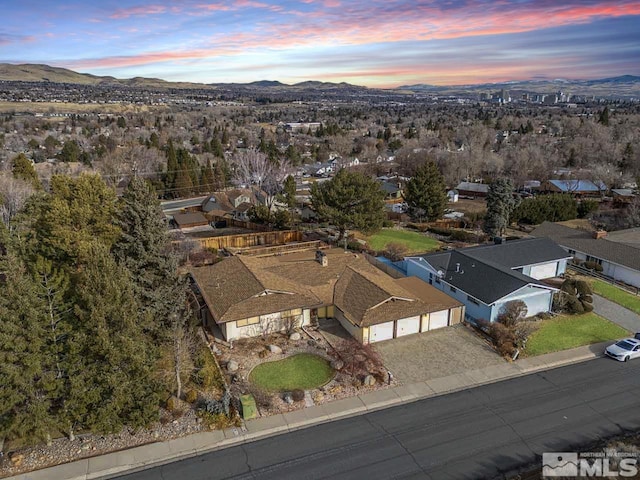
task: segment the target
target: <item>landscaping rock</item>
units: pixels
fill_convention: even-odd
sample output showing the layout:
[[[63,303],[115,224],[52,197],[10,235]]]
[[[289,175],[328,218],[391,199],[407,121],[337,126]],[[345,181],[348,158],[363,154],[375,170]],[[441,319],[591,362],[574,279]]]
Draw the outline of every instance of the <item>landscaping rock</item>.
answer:
[[[239,368],[239,364],[237,361],[233,360],[229,360],[226,367],[228,372],[232,373],[236,372]]]
[[[282,349],[276,345],[270,345],[267,347],[270,352],[276,354],[280,354],[282,353]]]
[[[369,374],[365,376],[363,380],[363,385],[366,386],[373,386],[376,384],[376,380],[374,376]]]
[[[299,332],[293,332],[289,337],[290,340],[293,341],[299,341],[301,340],[301,336]]]
[[[22,464],[24,459],[24,455],[22,454],[16,453],[12,453],[9,458],[14,467],[18,467]]]
[[[285,392],[283,395],[283,399],[285,402],[286,403],[290,405],[294,403],[293,397],[291,392]]]
[[[338,359],[334,360],[333,360],[330,365],[334,370],[341,370],[343,367],[344,369],[344,363],[342,360]]]

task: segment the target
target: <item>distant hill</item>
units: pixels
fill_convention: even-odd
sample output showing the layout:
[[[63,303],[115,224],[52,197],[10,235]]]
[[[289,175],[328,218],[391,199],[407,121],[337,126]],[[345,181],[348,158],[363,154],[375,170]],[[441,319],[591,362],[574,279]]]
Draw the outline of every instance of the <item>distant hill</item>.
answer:
[[[615,77],[589,80],[551,79],[540,79],[464,85],[437,86],[425,84],[404,85],[396,88],[397,91],[420,93],[428,93],[444,95],[465,92],[489,92],[504,89],[512,91],[550,93],[560,90],[573,94],[590,95],[611,95],[615,94],[629,96],[640,96],[640,76],[624,75]]]
[[[249,88],[300,89],[312,89],[365,88],[344,83],[334,83],[311,81],[303,82],[293,85],[288,85],[278,81],[264,80],[241,84],[242,83],[214,83],[208,84],[184,82],[170,82],[155,78],[136,77],[129,79],[119,79],[109,76],[98,76],[77,72],[67,69],[41,64],[23,64],[19,65],[0,63],[0,81],[44,82],[89,85],[125,85],[133,87],[148,88],[194,88],[203,89],[210,88],[214,89],[220,85],[232,85]]]
[[[343,82],[339,83],[312,81],[306,81],[290,85],[274,80],[264,80],[247,83],[214,83],[208,84],[184,82],[170,82],[155,78],[136,77],[129,79],[119,79],[109,76],[97,76],[42,64],[27,64],[19,65],[0,63],[0,80],[11,81],[63,83],[89,85],[122,85],[140,88],[205,89],[215,89],[223,87],[232,87],[252,91],[264,89],[274,92],[327,91],[339,92],[343,91],[364,91],[368,88]],[[640,97],[640,76],[623,75],[621,76],[590,80],[544,79],[465,85],[437,86],[426,84],[405,85],[387,90],[397,94],[426,93],[437,95],[453,95],[495,91],[503,88],[513,92],[527,92],[550,93],[560,90],[572,94],[587,95],[633,97]]]

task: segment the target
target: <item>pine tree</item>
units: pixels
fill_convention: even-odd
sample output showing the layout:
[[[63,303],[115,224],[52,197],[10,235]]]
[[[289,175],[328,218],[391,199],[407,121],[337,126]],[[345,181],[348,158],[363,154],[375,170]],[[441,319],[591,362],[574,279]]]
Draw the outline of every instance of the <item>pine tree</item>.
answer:
[[[37,189],[42,189],[42,186],[38,178],[37,172],[29,159],[22,153],[21,153],[12,160],[12,173],[14,177],[25,181]]]
[[[70,349],[65,366],[68,380],[64,409],[67,425],[72,429],[83,427],[102,433],[118,432],[125,424],[135,428],[145,426],[157,418],[160,386],[154,379],[154,363],[159,355],[149,336],[145,335],[139,317],[140,310],[130,273],[115,262],[104,245],[95,242],[90,249],[92,261],[84,266],[75,283],[75,315],[77,320],[69,340]]]
[[[487,199],[487,212],[484,227],[485,232],[492,236],[502,236],[509,224],[510,217],[517,204],[513,196],[513,186],[511,180],[504,178],[498,178],[491,183],[488,190]]]
[[[422,221],[423,218],[429,221],[433,221],[441,217],[444,213],[447,201],[445,180],[434,162],[430,161],[425,163],[417,169],[415,174],[407,183],[404,190],[404,197],[408,206],[409,214],[415,219]]]
[[[215,179],[212,164],[209,158],[206,165],[203,169],[201,177],[201,183],[202,191],[205,192],[212,191],[214,186]]]
[[[165,183],[167,189],[171,190],[175,188],[177,172],[179,167],[178,166],[177,155],[172,140],[169,140],[168,144],[166,148],[167,166],[167,171]]]
[[[55,412],[55,402],[58,397],[61,385],[61,380],[56,371],[56,359],[49,340],[44,303],[37,293],[36,285],[18,258],[12,252],[0,257],[0,289],[2,293],[0,297],[0,386],[0,436],[11,439],[18,438],[29,442],[46,440],[56,427],[58,419]]]
[[[378,231],[382,226],[385,218],[384,207],[384,194],[379,183],[359,172],[352,172],[346,169],[341,169],[332,179],[326,182],[313,184],[311,190],[311,200],[313,207],[319,216],[335,225],[339,230],[339,240],[343,237],[347,228],[355,228],[366,233]]]

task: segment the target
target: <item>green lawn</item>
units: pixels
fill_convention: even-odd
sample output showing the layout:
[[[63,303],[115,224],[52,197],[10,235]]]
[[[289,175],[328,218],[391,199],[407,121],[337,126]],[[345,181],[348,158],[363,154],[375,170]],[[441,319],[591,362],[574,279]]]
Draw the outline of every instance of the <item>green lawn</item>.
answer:
[[[636,296],[603,281],[595,279],[591,281],[592,286],[594,293],[606,298],[635,312],[636,313],[640,314],[640,296]]]
[[[574,316],[563,315],[550,319],[542,321],[540,328],[532,334],[527,343],[525,356],[533,356],[563,350],[624,337],[630,334],[626,330],[594,313],[587,313]]]
[[[392,229],[384,229],[369,237],[366,237],[366,241],[373,250],[379,251],[384,250],[387,244],[394,242],[404,244],[407,248],[407,253],[422,253],[438,249],[441,243],[432,238],[418,232]]]
[[[316,355],[308,354],[298,354],[279,361],[267,362],[256,366],[251,372],[249,379],[252,383],[266,390],[278,391],[316,388],[325,384],[333,377],[334,371],[326,360]]]

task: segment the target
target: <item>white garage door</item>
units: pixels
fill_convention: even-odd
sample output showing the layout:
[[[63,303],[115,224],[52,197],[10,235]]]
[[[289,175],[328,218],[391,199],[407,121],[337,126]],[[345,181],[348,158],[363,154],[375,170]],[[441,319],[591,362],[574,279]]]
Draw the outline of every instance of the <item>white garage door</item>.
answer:
[[[532,266],[531,269],[530,276],[535,279],[542,279],[551,278],[556,276],[557,266],[557,262],[547,264]]]
[[[403,319],[397,320],[397,326],[396,337],[398,337],[411,334],[418,333],[420,328],[420,316],[416,316]]]
[[[441,328],[448,326],[448,318],[449,314],[448,309],[444,311],[434,312],[430,314],[430,330]]]
[[[372,343],[392,339],[393,337],[394,326],[394,322],[389,322],[381,324],[375,325],[370,328],[370,335],[369,342]]]

